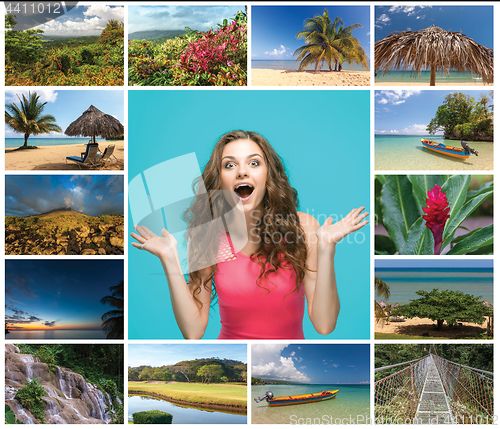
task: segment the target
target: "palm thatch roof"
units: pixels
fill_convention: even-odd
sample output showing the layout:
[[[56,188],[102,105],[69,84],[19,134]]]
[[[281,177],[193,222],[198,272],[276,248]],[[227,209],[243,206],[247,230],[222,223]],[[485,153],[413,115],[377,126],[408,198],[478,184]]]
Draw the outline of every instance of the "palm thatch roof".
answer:
[[[389,308],[389,306],[385,301],[381,300],[382,301],[378,301],[379,306],[383,309]]]
[[[470,72],[482,76],[484,83],[493,83],[493,50],[477,43],[460,32],[447,31],[432,24],[429,28],[416,31],[406,31],[396,32],[375,43],[375,69],[383,75],[392,70],[405,70],[410,69],[412,74],[418,74],[423,70],[431,70],[431,86],[435,85],[435,71],[442,71],[447,73],[451,70],[462,72]]]
[[[92,105],[81,115],[81,116],[69,125],[65,132],[66,135],[73,136],[88,136],[93,137],[94,142],[96,135],[106,139],[118,137],[124,135],[124,126],[117,119],[110,115],[104,113]]]
[[[483,299],[482,304],[485,306],[489,308],[493,308],[493,305],[488,301],[484,300]]]

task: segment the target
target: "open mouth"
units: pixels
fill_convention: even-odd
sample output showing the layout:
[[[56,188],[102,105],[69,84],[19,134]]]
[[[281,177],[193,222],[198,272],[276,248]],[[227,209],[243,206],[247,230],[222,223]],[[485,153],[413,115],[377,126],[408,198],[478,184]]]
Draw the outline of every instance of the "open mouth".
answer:
[[[241,184],[243,185],[240,185],[235,188],[235,192],[238,196],[239,198],[243,199],[247,199],[253,192],[254,188],[252,186],[245,184]]]

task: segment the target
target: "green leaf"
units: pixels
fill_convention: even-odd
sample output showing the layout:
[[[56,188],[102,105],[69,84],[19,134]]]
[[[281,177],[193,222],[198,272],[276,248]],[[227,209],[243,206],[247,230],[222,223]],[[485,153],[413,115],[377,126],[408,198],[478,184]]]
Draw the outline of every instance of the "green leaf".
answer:
[[[427,205],[425,201],[428,197],[428,193],[436,184],[441,187],[442,185],[441,176],[435,175],[409,175],[408,178],[412,184],[413,188],[413,194],[417,207],[421,216],[425,214],[421,207],[426,207]]]
[[[493,243],[490,244],[486,246],[483,246],[472,252],[469,252],[468,255],[493,255]]]
[[[5,404],[5,419],[7,424],[15,424],[15,415],[13,411],[11,409],[9,405]]]
[[[399,255],[434,255],[434,239],[431,230],[426,227],[424,219],[420,217],[412,226],[409,232],[407,241],[400,250]]]
[[[467,199],[469,200],[482,193],[489,192],[487,191],[493,190],[493,181],[490,181],[481,186],[479,189],[470,191],[467,194]]]
[[[393,242],[388,236],[378,234],[376,235],[375,236],[375,253],[379,255],[391,255],[395,254],[396,250],[396,248]]]
[[[472,252],[482,247],[487,246],[493,243],[493,223],[491,225],[481,228],[475,230],[468,234],[468,236],[456,244],[447,254],[450,255],[462,255],[467,253]]]
[[[383,217],[383,222],[398,251],[404,245],[408,237],[408,233],[412,225],[419,217],[419,212],[415,204],[412,192],[412,187],[411,183],[406,176],[399,175],[388,176],[381,193],[381,201]]]
[[[444,183],[452,176],[450,175],[442,175],[440,176],[441,178],[442,183]]]
[[[449,211],[450,218],[447,223],[450,223],[464,204],[466,199],[467,193],[468,188],[470,183],[471,177],[470,175],[454,175],[449,178],[442,186],[442,190],[446,195],[450,208],[450,213]],[[447,224],[445,227],[445,233],[448,226]]]
[[[463,205],[458,212],[454,217],[449,219],[445,227],[445,230],[443,234],[443,248],[449,244],[453,239],[455,231],[466,218],[486,199],[493,194],[493,189],[489,192],[480,194]]]
[[[375,175],[375,179],[377,179],[382,185],[385,184],[386,180],[388,176],[384,175]]]

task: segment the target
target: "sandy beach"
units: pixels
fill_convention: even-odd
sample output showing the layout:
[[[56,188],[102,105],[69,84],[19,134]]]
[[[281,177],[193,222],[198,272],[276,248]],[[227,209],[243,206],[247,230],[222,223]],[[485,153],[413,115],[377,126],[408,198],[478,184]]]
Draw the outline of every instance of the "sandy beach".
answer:
[[[410,82],[412,81],[406,82],[377,82],[375,79],[375,86],[425,86],[430,87],[430,82]],[[473,82],[446,82],[440,83],[436,82],[436,86],[455,86],[453,87],[462,86],[493,86],[493,83]]]
[[[251,85],[254,86],[370,86],[370,71],[344,71],[339,72],[319,71],[318,72],[312,71],[280,70],[270,69],[251,69]]]
[[[375,333],[410,335],[421,336],[427,333],[431,337],[454,338],[458,336],[473,336],[478,335],[487,329],[487,319],[482,325],[470,323],[462,323],[462,326],[455,328],[449,327],[445,322],[442,330],[439,331],[435,329],[436,323],[429,319],[423,318],[414,318],[399,322],[389,322],[389,325],[384,322],[380,322],[374,321]]]
[[[5,168],[7,171],[12,170],[65,170],[84,171],[89,169],[86,167],[81,167],[75,163],[71,162],[66,163],[66,157],[71,156],[81,156],[81,152],[85,152],[85,144],[75,144],[71,145],[40,146],[36,149],[16,150],[16,148],[9,148],[5,149]],[[115,149],[113,153],[119,161],[107,162],[99,168],[94,170],[124,170],[124,141],[99,142],[99,147],[102,153],[108,145],[115,144]]]

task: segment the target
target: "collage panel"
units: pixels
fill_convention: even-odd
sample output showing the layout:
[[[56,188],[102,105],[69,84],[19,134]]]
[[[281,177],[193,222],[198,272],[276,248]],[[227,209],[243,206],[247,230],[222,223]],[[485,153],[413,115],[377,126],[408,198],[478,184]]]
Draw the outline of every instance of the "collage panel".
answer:
[[[144,4],[128,6],[128,86],[247,86],[247,6],[243,4],[237,5],[199,5],[193,6]]]
[[[379,175],[375,176],[375,207],[377,218],[375,229],[375,255],[407,255],[411,256],[422,255],[493,255],[493,177],[489,175],[451,175],[447,174],[435,175]]]
[[[489,340],[493,339],[493,259],[375,259],[375,339],[398,340],[433,339],[462,339]]]
[[[468,343],[464,344],[423,343],[415,344],[375,344],[375,383],[374,388],[375,424],[414,424],[418,425],[451,424],[491,424],[495,418],[493,410],[493,371],[494,355],[493,344]]]
[[[493,171],[494,161],[494,128],[493,124],[494,110],[494,95],[492,90],[438,90],[434,91],[407,89],[403,90],[375,90],[375,171],[412,170],[452,171],[458,170],[477,171]]]
[[[128,346],[128,422],[135,424],[220,424],[240,425],[247,423],[247,344],[139,344],[135,343]]]
[[[129,338],[134,339],[229,339],[326,339],[330,338],[369,339],[369,264],[370,242],[364,207],[369,208],[369,91],[243,91],[238,94],[238,109],[225,109],[223,116],[217,108],[207,110],[206,106],[234,105],[235,101],[233,93],[220,91],[134,91],[129,94],[129,113],[139,125],[146,119],[164,123],[164,132],[160,138],[154,129],[130,126],[129,201],[129,224],[133,239],[129,243]],[[305,245],[313,251],[318,242],[315,233],[321,224],[324,244],[319,278],[330,278],[333,256],[330,252],[336,241],[335,274],[338,288],[317,301],[318,315],[311,320],[305,314],[305,295],[311,301],[313,292],[307,287],[297,289],[297,281],[290,277],[291,269],[278,268],[278,275],[260,280],[261,266],[245,252],[245,245],[262,242],[266,252],[296,253],[295,266],[299,271],[304,268]],[[192,315],[175,317],[164,271],[155,255],[162,253],[155,243],[176,245],[180,264],[165,271],[186,274],[191,270],[217,266],[216,282],[218,305],[210,305],[210,298],[205,290],[208,326],[199,323]],[[295,127],[305,119],[295,106],[305,104],[339,106],[328,128]],[[347,140],[358,148],[356,159],[337,156],[343,142]],[[265,226],[266,235],[248,234],[247,218]],[[199,228],[194,231],[189,255],[185,244],[186,230],[193,225]],[[193,183],[197,184],[202,170],[205,179],[193,200]],[[297,229],[296,216],[304,223],[305,243]],[[202,133],[187,133],[194,119]],[[206,259],[197,259],[196,246],[201,246]],[[149,141],[148,152],[133,142]],[[256,219],[244,216],[249,210],[260,216]],[[167,112],[158,110],[157,105],[172,106]],[[261,110],[266,105],[276,106],[272,112]],[[315,282],[314,276],[307,274],[306,282]],[[193,300],[184,294],[182,304]],[[258,213],[262,204],[267,216]],[[242,286],[235,290],[233,278]],[[183,277],[168,277],[169,283]],[[148,284],[148,293],[144,293],[144,282]],[[342,308],[337,320],[339,300]],[[174,309],[179,310],[179,301],[174,303]],[[167,267],[168,254],[162,262]],[[207,195],[214,201],[211,207]]]
[[[89,5],[80,5],[74,2],[69,2],[67,7],[59,2],[6,3],[5,30],[5,86],[43,87],[62,86],[124,86],[124,6],[99,4]]]
[[[436,6],[428,5],[403,5],[383,6],[375,5],[375,42],[374,46],[375,62],[375,86],[410,86],[414,85],[427,86],[493,86],[494,69],[493,50],[493,36],[494,20],[493,5],[470,5]]]
[[[124,181],[121,175],[5,175],[5,255],[124,255]]]
[[[331,87],[336,86],[370,86],[370,57],[371,53],[370,42],[370,6],[306,5],[285,5],[263,6],[257,5],[252,7],[252,86],[301,86]]]
[[[370,344],[269,344],[255,344],[251,346],[252,365],[251,372],[252,424],[298,424],[302,425],[321,424],[370,424]]]
[[[124,374],[124,344],[89,344],[35,343],[23,344],[5,344],[5,415],[6,423],[17,424],[115,424],[123,422]]]
[[[43,88],[30,90],[21,89],[5,91],[6,112],[5,125],[5,170],[41,171],[46,170],[124,170],[124,90],[56,90]]]

